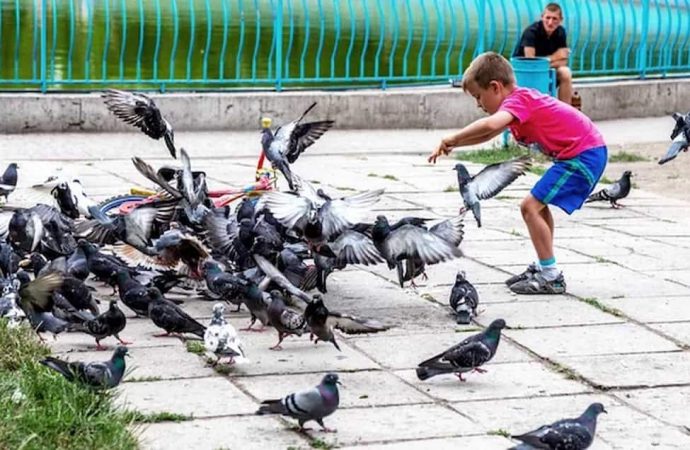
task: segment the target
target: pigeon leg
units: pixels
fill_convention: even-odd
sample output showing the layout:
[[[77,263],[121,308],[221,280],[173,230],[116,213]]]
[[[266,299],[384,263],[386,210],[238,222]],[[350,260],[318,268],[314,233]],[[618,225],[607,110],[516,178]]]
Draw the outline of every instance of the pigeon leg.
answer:
[[[482,369],[482,368],[477,367],[473,369],[473,372],[482,373],[484,373],[489,372],[485,369]]]
[[[459,381],[464,382],[468,381],[467,380],[463,378],[462,373],[456,373],[457,378],[458,376]]]
[[[239,330],[242,331],[250,331],[252,332],[259,331],[263,330],[263,325],[261,330],[256,330],[252,329],[252,327],[256,321],[257,320],[256,317],[252,317],[250,322],[248,326],[245,328]]]
[[[283,333],[279,332],[279,339],[278,343],[274,346],[268,349],[278,351],[283,350],[283,349],[280,344],[281,344],[285,336]]]
[[[325,426],[323,422],[323,419],[317,419],[316,422],[322,427],[322,431],[324,432],[331,433],[336,433],[337,431],[337,429],[332,429]]]
[[[166,332],[167,333],[156,334],[152,336],[154,337],[168,337],[172,334],[170,332]]]
[[[120,338],[118,334],[114,334],[114,335],[119,342],[124,345],[130,345],[134,343],[130,341],[125,341]]]
[[[96,339],[96,350],[98,351],[102,351],[107,350],[107,347],[101,346],[100,341],[101,340]]]
[[[233,312],[235,312],[239,313],[241,310],[241,303],[237,305],[237,309]]]
[[[229,360],[225,363],[228,365],[232,365],[236,362],[235,361],[233,356],[231,356],[227,359]]]

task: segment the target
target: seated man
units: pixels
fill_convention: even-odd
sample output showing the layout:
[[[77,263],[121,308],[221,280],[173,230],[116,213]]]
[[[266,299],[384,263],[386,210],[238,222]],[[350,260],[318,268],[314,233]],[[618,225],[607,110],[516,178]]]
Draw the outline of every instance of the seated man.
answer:
[[[520,42],[516,48],[513,56],[534,57],[548,57],[552,68],[556,69],[558,85],[559,85],[558,98],[565,103],[571,104],[573,91],[572,84],[572,74],[567,64],[570,51],[567,46],[565,29],[561,25],[563,18],[561,7],[555,3],[549,3],[542,13],[541,20],[534,23],[524,30]]]

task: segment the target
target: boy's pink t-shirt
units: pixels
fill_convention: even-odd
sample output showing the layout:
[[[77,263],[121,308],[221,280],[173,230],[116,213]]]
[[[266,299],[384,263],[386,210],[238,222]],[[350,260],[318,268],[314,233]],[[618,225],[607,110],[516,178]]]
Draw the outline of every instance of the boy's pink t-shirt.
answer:
[[[498,111],[508,111],[515,119],[508,127],[518,142],[525,145],[538,144],[540,151],[557,159],[570,159],[587,150],[605,145],[603,138],[595,125],[587,116],[571,106],[534,89],[517,87],[509,96],[505,98],[500,106]]]

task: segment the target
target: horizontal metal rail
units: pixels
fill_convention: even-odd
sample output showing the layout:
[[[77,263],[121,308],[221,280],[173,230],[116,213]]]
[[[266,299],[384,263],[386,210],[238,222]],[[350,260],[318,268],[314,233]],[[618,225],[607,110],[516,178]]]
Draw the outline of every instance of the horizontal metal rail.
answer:
[[[539,19],[544,0],[98,0],[0,0],[0,90],[87,90],[110,86],[149,89],[271,89],[321,87],[361,87],[440,83],[459,77],[474,56],[489,49],[510,57],[525,27]],[[574,76],[623,76],[676,75],[690,72],[690,0],[562,0]]]

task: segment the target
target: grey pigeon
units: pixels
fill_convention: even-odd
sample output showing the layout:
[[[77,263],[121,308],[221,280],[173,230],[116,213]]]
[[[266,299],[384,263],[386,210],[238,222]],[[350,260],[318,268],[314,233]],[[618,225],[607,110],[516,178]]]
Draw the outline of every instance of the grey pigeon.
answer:
[[[268,316],[271,323],[278,333],[278,343],[269,349],[274,350],[282,350],[281,344],[285,337],[292,335],[300,336],[306,331],[307,325],[304,315],[286,306],[284,297],[281,292],[277,290],[270,291],[271,301],[268,307]]]
[[[628,170],[624,172],[620,179],[618,180],[610,186],[590,195],[587,199],[585,203],[600,201],[609,201],[612,208],[619,208],[623,206],[618,203],[618,201],[626,197],[630,192],[632,185],[631,180],[632,172]]]
[[[476,175],[471,176],[464,165],[459,162],[454,168],[457,172],[457,176],[460,193],[463,199],[465,209],[471,210],[477,222],[478,227],[481,227],[480,200],[488,199],[495,196],[519,177],[525,173],[531,166],[529,155],[525,155],[514,159],[493,164],[487,166]]]
[[[15,189],[17,184],[18,177],[17,172],[18,166],[15,162],[8,165],[8,166],[0,179],[0,197],[4,197],[6,201],[8,197]]]
[[[298,119],[294,121],[282,126],[276,130],[274,135],[268,127],[262,129],[262,139],[261,139],[263,151],[267,158],[272,164],[274,168],[280,170],[285,177],[291,190],[295,190],[295,182],[290,168],[290,164],[295,162],[301,153],[323,135],[335,122],[330,120],[305,123],[301,123],[304,117],[318,104],[314,101]]]
[[[65,377],[69,381],[78,381],[95,388],[108,389],[115,387],[120,384],[125,372],[125,358],[128,354],[127,347],[119,346],[115,350],[110,360],[102,362],[92,362],[88,363],[80,362],[72,362],[64,361],[58,358],[50,357],[40,360],[42,364],[56,371]]]
[[[437,375],[454,373],[461,381],[465,381],[461,374],[471,371],[486,372],[479,367],[491,360],[495,354],[500,340],[501,331],[506,325],[504,320],[498,319],[492,322],[487,329],[462,341],[458,344],[420,363],[416,371],[419,380],[425,380]]]
[[[107,89],[102,96],[109,110],[125,122],[138,128],[147,135],[152,138],[158,140],[162,137],[172,157],[176,159],[176,150],[174,142],[174,132],[172,127],[168,121],[163,117],[157,106],[151,98],[144,94],[138,93],[134,93],[112,89]]]
[[[676,123],[670,137],[672,141],[671,145],[668,149],[666,154],[657,163],[661,165],[674,159],[682,151],[687,152],[690,141],[690,112],[685,115],[674,113],[673,117]]]
[[[316,293],[313,299],[305,308],[304,315],[311,334],[310,339],[315,336],[314,344],[321,340],[332,343],[339,351],[341,350],[335,339],[334,329],[339,329],[348,334],[369,333],[384,331],[390,328],[376,320],[372,319],[363,318],[328,310],[324,304],[322,296]]]
[[[204,345],[207,350],[215,354],[219,358],[228,357],[228,364],[240,363],[247,361],[242,343],[234,327],[226,321],[223,315],[225,306],[221,303],[216,303],[213,308],[213,316],[208,326],[204,335]]]
[[[512,449],[539,449],[562,450],[583,450],[589,448],[594,440],[598,415],[607,412],[601,403],[592,403],[584,412],[581,416],[575,418],[560,420],[549,425],[545,425],[533,431],[520,435],[515,435],[511,437],[524,443]]]
[[[449,300],[450,306],[456,316],[457,323],[462,324],[469,324],[472,318],[477,315],[477,309],[479,301],[478,294],[474,286],[466,279],[465,272],[461,271],[456,276],[456,280],[451,292]]]
[[[339,405],[339,393],[337,385],[340,384],[337,373],[327,373],[318,386],[291,394],[281,399],[269,400],[263,401],[256,415],[275,414],[281,414],[297,419],[300,427],[300,431],[305,431],[304,424],[309,421],[316,421],[322,428],[326,432],[334,432],[337,430],[326,428],[323,422],[323,418],[328,416],[335,412]]]
[[[131,342],[126,342],[119,337],[119,333],[126,327],[126,318],[123,312],[118,308],[116,300],[111,300],[109,304],[109,309],[104,312],[93,319],[82,323],[70,326],[70,331],[78,331],[86,333],[94,337],[96,341],[96,350],[104,350],[107,348],[100,345],[100,341],[109,336],[114,336],[121,344],[126,345],[131,344]]]

